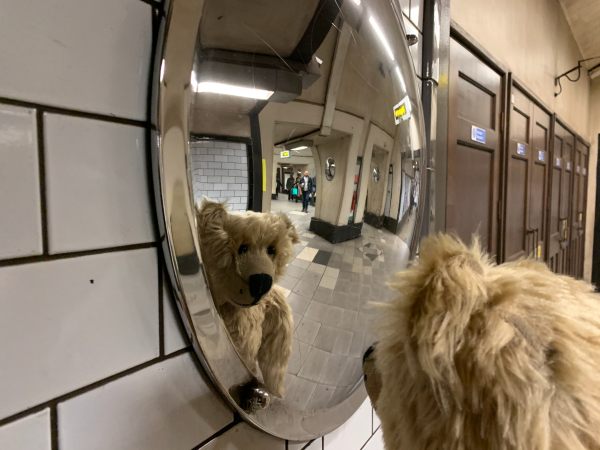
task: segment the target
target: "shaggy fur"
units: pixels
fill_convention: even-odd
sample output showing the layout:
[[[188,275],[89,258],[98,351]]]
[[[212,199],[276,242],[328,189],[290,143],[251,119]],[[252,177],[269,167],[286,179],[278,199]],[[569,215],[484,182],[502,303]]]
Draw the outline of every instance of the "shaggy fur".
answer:
[[[495,266],[482,254],[477,243],[470,249],[454,238],[441,235],[424,240],[420,258],[413,267],[399,274],[391,286],[401,294],[398,300],[385,306],[374,357],[377,376],[367,377],[367,385],[381,381],[381,390],[368,386],[381,421],[386,450],[600,450],[600,298],[587,283],[554,274],[543,264],[527,260]]]
[[[282,396],[286,371],[291,351],[293,332],[293,320],[291,310],[284,296],[278,288],[272,287],[253,307],[248,283],[249,277],[254,274],[267,274],[273,278],[273,284],[281,276],[292,254],[293,244],[299,241],[297,233],[289,218],[283,215],[249,212],[237,215],[228,213],[223,204],[204,200],[197,211],[198,228],[204,265],[215,302],[240,356],[250,370],[257,376],[257,363],[261,371],[264,384],[271,393]],[[239,250],[243,244],[248,249],[242,255]]]

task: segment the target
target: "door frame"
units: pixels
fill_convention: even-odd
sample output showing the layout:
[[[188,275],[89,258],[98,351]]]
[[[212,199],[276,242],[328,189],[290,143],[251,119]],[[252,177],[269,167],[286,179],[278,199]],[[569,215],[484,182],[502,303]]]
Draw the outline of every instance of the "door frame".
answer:
[[[450,25],[450,39],[453,39],[499,75],[501,79],[501,90],[499,98],[500,104],[500,128],[498,133],[499,145],[499,157],[498,188],[496,210],[496,227],[495,254],[497,262],[502,262],[504,228],[504,217],[502,213],[504,209],[505,172],[506,168],[504,163],[508,136],[506,114],[509,99],[510,73],[507,67],[490,53],[471,35],[452,19]],[[436,202],[441,203],[435,207],[438,217],[438,224],[442,226],[441,231],[445,230],[446,202],[448,185],[447,180],[447,150],[443,157],[443,185],[436,184]],[[448,123],[447,134],[447,148],[452,142],[452,131],[449,126],[450,121],[449,110],[450,106],[449,81],[446,85],[448,100],[444,111],[446,123]],[[437,165],[441,155],[436,155],[436,171],[442,170]],[[448,80],[450,79],[452,61],[449,61]]]
[[[592,275],[591,281],[596,287],[596,291],[600,292],[600,206],[600,189],[597,188],[600,184],[600,158],[598,158],[596,165],[596,175],[595,218],[593,233],[592,265]],[[597,142],[597,149],[600,148],[600,133],[596,136]],[[590,172],[588,167],[588,174]],[[588,177],[588,184],[590,181]],[[585,254],[584,256],[584,262],[585,260]]]

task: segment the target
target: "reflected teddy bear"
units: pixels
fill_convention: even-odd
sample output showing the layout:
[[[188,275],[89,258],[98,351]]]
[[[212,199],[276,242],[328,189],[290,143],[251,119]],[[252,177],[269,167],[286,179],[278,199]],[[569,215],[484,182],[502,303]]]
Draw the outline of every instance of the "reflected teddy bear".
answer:
[[[294,327],[292,313],[283,293],[274,284],[283,273],[292,255],[293,244],[300,242],[295,227],[285,215],[267,213],[245,212],[241,214],[229,214],[223,204],[204,199],[197,209],[198,229],[204,265],[216,306],[241,357],[251,371],[256,375],[259,366],[266,387],[272,394],[283,396],[285,376],[291,352]]]
[[[468,248],[455,238],[441,235],[426,239],[422,244],[420,258],[412,268],[400,273],[392,286],[401,296],[395,301],[383,306],[378,342],[373,351],[366,352],[363,366],[367,390],[381,421],[386,450],[462,449],[467,450],[555,450],[600,449],[600,297],[588,283],[552,273],[544,264],[528,260],[495,265],[480,250],[478,245]]]

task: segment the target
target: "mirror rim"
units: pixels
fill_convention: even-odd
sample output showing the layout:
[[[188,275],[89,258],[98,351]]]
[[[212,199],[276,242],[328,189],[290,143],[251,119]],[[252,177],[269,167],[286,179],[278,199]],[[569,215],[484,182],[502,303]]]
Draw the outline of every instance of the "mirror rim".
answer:
[[[300,441],[310,440],[331,432],[347,421],[365,400],[367,395],[362,378],[358,380],[355,388],[343,401],[326,409],[308,413],[286,407],[281,401],[255,414],[248,414],[239,406],[230,393],[231,382],[224,383],[222,375],[230,371],[234,373],[230,379],[248,381],[252,376],[239,357],[222,320],[218,315],[204,272],[197,235],[190,236],[191,253],[183,254],[174,243],[174,235],[180,232],[173,227],[173,217],[180,213],[185,217],[184,226],[186,231],[195,231],[195,213],[190,209],[191,181],[186,167],[184,176],[171,174],[171,162],[184,160],[189,151],[187,112],[191,101],[186,94],[197,41],[197,32],[204,3],[193,0],[170,0],[166,5],[166,14],[160,15],[158,37],[154,51],[154,67],[151,85],[151,129],[149,142],[151,149],[156,212],[163,256],[178,310],[195,353],[206,374],[226,402],[247,422],[259,429],[279,438]],[[182,260],[187,256],[196,261],[191,264],[196,270],[193,281],[200,284],[200,291],[191,294],[185,290],[188,275],[182,272]],[[188,62],[187,83],[184,83],[186,69],[166,67],[164,62],[179,49],[173,43],[181,42],[185,44],[185,55],[177,55],[176,59]],[[187,184],[182,192],[185,201],[175,204],[166,195],[167,191],[173,188],[175,182],[187,179]],[[191,296],[203,306],[205,324],[201,327],[195,322],[188,303]],[[214,346],[218,346],[227,355],[235,355],[236,360],[216,359]],[[193,28],[192,17],[198,17],[193,34],[176,29],[180,22]],[[403,73],[416,87],[416,75],[410,59],[411,72],[406,74],[405,63],[402,67]],[[419,201],[415,230],[419,230],[424,201]],[[423,199],[426,194],[426,172],[422,172],[420,182]],[[418,108],[412,113],[419,115],[420,126],[423,122],[421,99],[417,96]],[[169,87],[170,73],[179,73],[179,89],[175,83]],[[425,139],[421,132],[422,158],[425,162]],[[404,35],[404,25],[401,20],[397,20],[400,34]],[[403,40],[404,54],[409,55],[408,44]],[[414,241],[411,245],[411,257],[416,247]],[[388,0],[391,9],[398,9],[392,2]],[[190,10],[196,11],[197,16],[190,14]],[[170,114],[165,121],[167,108]],[[187,53],[191,45],[192,52]]]

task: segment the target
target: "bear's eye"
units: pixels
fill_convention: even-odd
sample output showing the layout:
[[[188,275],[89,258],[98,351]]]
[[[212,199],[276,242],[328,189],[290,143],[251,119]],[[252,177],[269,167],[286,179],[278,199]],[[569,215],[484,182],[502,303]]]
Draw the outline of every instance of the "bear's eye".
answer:
[[[248,250],[248,245],[246,244],[241,244],[238,250],[238,254],[241,254],[239,255],[246,253]]]
[[[276,249],[274,245],[271,245],[267,247],[267,253],[270,255],[275,255],[276,253]]]

